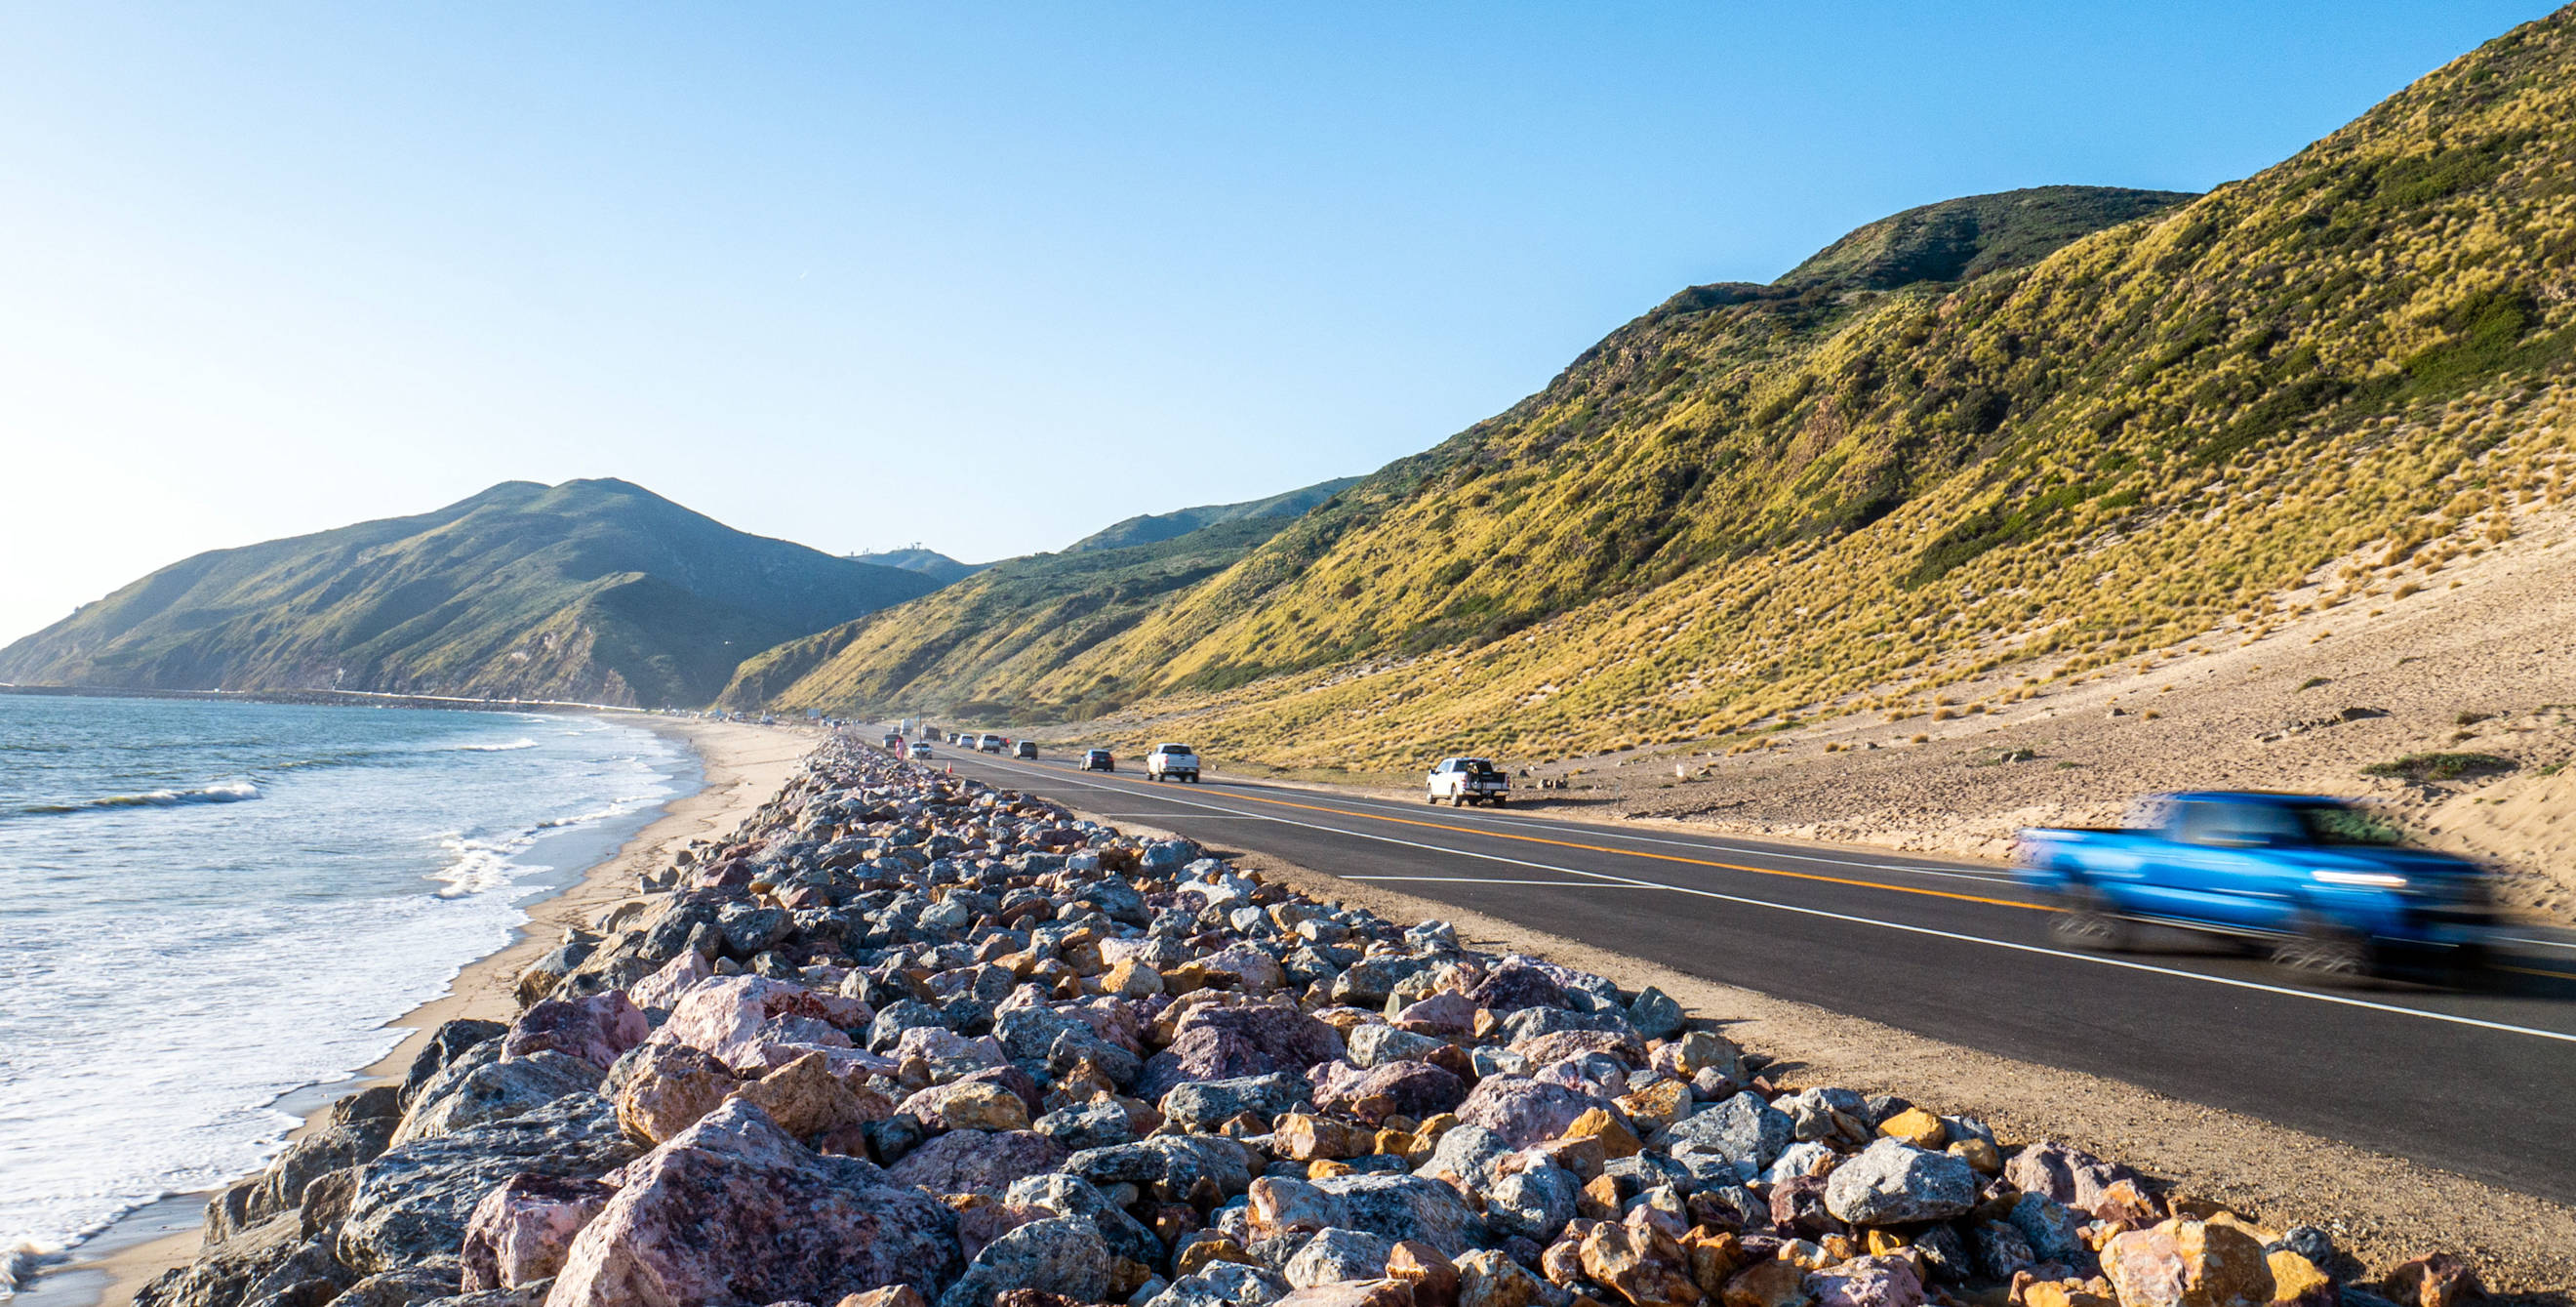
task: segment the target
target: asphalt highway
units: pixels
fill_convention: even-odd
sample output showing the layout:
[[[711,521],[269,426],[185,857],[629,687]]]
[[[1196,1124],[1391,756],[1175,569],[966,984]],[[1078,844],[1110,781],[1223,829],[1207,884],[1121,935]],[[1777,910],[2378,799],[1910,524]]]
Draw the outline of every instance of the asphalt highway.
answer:
[[[2390,980],[2344,990],[2306,987],[2251,957],[2178,934],[2149,941],[2156,951],[2093,955],[2054,944],[2045,906],[1995,866],[1580,822],[1512,809],[1434,807],[1209,776],[1201,785],[1153,783],[1139,772],[1083,773],[1063,761],[1010,761],[938,745],[935,764],[1099,815],[1174,831],[1214,848],[1265,852],[1304,867],[1447,903],[1704,977],[2010,1057],[2101,1075],[2560,1201],[2576,1199],[2576,935],[2520,931],[2496,983],[2468,993]]]

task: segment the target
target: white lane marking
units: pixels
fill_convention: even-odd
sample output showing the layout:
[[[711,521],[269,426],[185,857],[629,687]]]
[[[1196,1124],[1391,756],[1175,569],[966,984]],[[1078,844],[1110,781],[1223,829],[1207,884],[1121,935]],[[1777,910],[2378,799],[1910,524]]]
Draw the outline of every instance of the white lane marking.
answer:
[[[2017,878],[2011,872],[1938,869],[1924,866],[1790,852],[1772,847],[1735,845],[1709,839],[1689,840],[1649,836],[1588,823],[1521,817],[1489,811],[1459,815],[1474,815],[1485,821],[1549,830],[1561,834],[1576,831],[1616,839],[1704,851],[1786,859],[1956,879],[2017,883]],[[1366,804],[1410,812],[1412,806],[1378,798],[1329,796],[1350,804]],[[1311,791],[1281,791],[1313,797]]]
[[[1113,818],[1144,819],[1170,816],[1174,814],[1154,813],[1102,813],[1098,816]],[[1237,814],[1234,819],[1273,821],[1278,819],[1265,814]],[[1200,819],[1216,820],[1231,818],[1211,815]]]
[[[1655,886],[1630,886],[1582,881],[1488,878],[1481,877],[1394,876],[1380,875],[1351,875],[1337,877],[1348,880],[1374,882],[1440,883],[1461,883],[1465,884],[1550,886],[1592,889],[1601,888],[1662,888]]]
[[[1491,854],[1412,841],[1378,833],[1337,828],[1278,816],[1277,823],[1423,850],[1590,878],[1635,887],[1660,889],[1691,896],[2007,950],[2201,982],[2228,987],[2575,1044],[2576,1033],[2556,1031],[2211,974],[2088,953],[2081,953],[1894,921]],[[1169,802],[1242,815],[1256,815],[1173,797]],[[1110,787],[1078,782],[1096,790]]]
[[[2576,942],[2560,941],[2513,936],[2499,936],[2495,938],[2505,941],[2545,947],[2576,950]]]

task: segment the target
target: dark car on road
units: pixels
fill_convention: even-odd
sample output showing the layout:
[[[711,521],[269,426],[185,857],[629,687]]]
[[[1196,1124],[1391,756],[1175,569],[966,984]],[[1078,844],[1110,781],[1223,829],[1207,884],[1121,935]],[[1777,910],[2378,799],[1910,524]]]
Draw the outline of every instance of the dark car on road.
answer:
[[[1095,748],[1086,751],[1082,756],[1080,769],[1088,771],[1115,772],[1114,758],[1109,750]]]
[[[2480,964],[2495,921],[2487,872],[2475,862],[2406,845],[2398,827],[2347,801],[2323,796],[2243,792],[2185,792],[2142,799],[2123,829],[2036,828],[2019,832],[2014,853],[2026,884],[2050,894],[2061,907],[2053,928],[2062,942],[2114,950],[2134,943],[2134,924],[2146,923],[2256,941],[2285,969],[2328,979],[2356,978],[2395,960],[2426,960],[2468,969]]]
[[[1034,742],[1021,739],[1014,747],[1014,756],[1019,759],[1028,760],[1036,760],[1039,756],[1038,749]]]

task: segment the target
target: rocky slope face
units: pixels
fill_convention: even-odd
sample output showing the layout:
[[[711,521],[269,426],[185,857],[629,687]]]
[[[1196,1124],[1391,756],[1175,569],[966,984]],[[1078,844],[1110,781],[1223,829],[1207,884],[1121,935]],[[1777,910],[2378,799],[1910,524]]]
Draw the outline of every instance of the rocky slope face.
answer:
[[[1058,552],[1005,560],[929,597],[773,649],[746,663],[720,700],[728,707],[822,708],[838,712],[900,705],[898,714],[963,714],[990,722],[1063,714],[1069,705],[1033,700],[1025,688],[1122,632],[1179,594],[1210,578],[1352,482],[1342,479],[1261,500],[1127,519]],[[1116,697],[1097,693],[1073,711],[1113,705]]]
[[[744,831],[646,878],[647,892],[521,974],[518,1019],[445,1026],[405,1081],[345,1099],[328,1126],[211,1203],[206,1252],[140,1294],[144,1307],[697,1304],[865,1307],[1581,1307],[1920,1307],[1930,1301],[2151,1305],[2375,1302],[2360,1268],[2320,1229],[2271,1230],[2061,1144],[1999,1140],[1978,1121],[1829,1086],[1791,1087],[1669,998],[1530,957],[1475,951],[1439,921],[1403,927],[1268,885],[1181,841],[1138,842],[1044,804],[895,761],[842,740],[828,745]],[[2472,1269],[2439,1254],[2383,1269],[2380,1290],[2412,1305],[2475,1295]]]
[[[1114,734],[1177,732],[1234,756],[1298,765],[1397,766],[1457,751],[1542,756],[1753,731],[1825,711],[1908,709],[2001,666],[2049,683],[2199,634],[2263,632],[2320,565],[2367,555],[2335,588],[2396,583],[2406,569],[2510,530],[2512,509],[2568,486],[2566,433],[2535,418],[2568,384],[2576,344],[2576,22],[2563,10],[2462,57],[2283,163],[2184,204],[2131,192],[2057,191],[1941,205],[1864,229],[1777,284],[1695,287],[1620,329],[1515,408],[1352,487],[1228,569],[1062,667],[988,694],[1063,705],[1137,702],[1161,724],[1110,722]]]
[[[151,574],[0,651],[0,681],[113,688],[267,690],[320,689],[686,706],[708,703],[746,655],[932,590],[938,582],[917,573],[839,559],[783,541],[743,534],[622,481],[592,479],[550,487],[512,481],[435,512],[199,555]]]

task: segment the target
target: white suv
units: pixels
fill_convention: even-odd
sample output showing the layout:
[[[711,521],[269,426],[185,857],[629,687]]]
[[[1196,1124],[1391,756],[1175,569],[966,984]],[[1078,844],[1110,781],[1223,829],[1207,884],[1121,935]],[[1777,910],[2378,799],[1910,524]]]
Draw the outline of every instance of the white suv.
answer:
[[[1437,804],[1445,797],[1454,807],[1469,804],[1503,806],[1508,800],[1509,778],[1488,760],[1480,758],[1448,758],[1441,761],[1430,773],[1427,780],[1427,803]]]
[[[1199,762],[1193,750],[1184,743],[1163,743],[1157,745],[1146,759],[1147,774],[1151,780],[1181,779],[1193,784],[1199,781]]]

